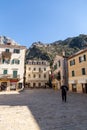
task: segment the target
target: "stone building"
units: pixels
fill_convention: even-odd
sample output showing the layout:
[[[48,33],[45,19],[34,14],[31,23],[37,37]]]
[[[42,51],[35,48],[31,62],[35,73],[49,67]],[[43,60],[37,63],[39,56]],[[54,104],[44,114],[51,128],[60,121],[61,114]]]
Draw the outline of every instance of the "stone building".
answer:
[[[49,81],[49,77],[50,67],[48,62],[47,61],[39,60],[27,60],[26,65],[26,76],[25,77],[26,87],[31,88],[29,87],[36,88],[46,87],[46,86]]]
[[[53,81],[52,81],[54,86],[55,84],[59,90],[61,88],[59,87],[63,84],[69,85],[68,84],[68,72],[67,68],[68,70],[68,65],[67,58],[64,53],[63,56],[56,55],[55,59],[54,60],[52,72],[53,77]]]
[[[23,86],[24,70],[24,65],[25,55],[26,47],[17,45],[14,45],[10,43],[6,43],[8,44],[0,44],[0,90],[17,90],[18,88],[22,88]]]
[[[68,62],[68,75],[69,79],[68,77],[69,81],[68,79],[69,84],[69,87],[70,91],[79,92],[87,93],[87,48],[85,49],[84,49],[69,57]]]

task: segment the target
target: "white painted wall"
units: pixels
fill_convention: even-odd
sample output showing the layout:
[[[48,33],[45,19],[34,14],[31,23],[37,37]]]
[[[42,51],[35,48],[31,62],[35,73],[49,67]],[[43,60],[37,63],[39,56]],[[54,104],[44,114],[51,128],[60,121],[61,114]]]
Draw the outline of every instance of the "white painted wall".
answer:
[[[11,56],[10,63],[10,64],[3,63],[5,64],[0,63],[0,75],[3,74],[3,70],[6,69],[8,70],[8,74],[12,75],[13,74],[13,70],[17,70],[18,71],[18,75],[20,75],[20,79],[19,83],[20,81],[23,82],[24,70],[24,64],[25,54],[26,48],[23,47],[23,50],[21,46],[21,50],[19,46],[19,48],[17,46],[17,50],[18,49],[20,49],[20,53],[16,54],[17,53],[13,53],[14,48],[15,49],[13,45],[11,49],[8,45],[8,48],[7,47],[5,48],[6,47],[2,48],[1,46],[0,51],[0,56],[2,52],[6,50],[5,49],[9,49],[12,54]],[[19,59],[20,60],[20,64],[11,64],[12,59]]]

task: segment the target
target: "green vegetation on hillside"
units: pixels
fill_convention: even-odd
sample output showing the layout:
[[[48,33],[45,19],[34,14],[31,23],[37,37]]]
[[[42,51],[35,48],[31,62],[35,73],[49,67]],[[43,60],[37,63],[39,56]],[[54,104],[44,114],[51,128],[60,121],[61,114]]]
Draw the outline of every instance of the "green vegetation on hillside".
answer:
[[[52,61],[56,55],[62,55],[62,52],[65,51],[67,57],[68,56],[69,56],[86,47],[87,43],[87,35],[84,35],[82,34],[76,37],[68,38],[63,41],[59,40],[61,41],[57,41],[49,44],[45,44],[40,42],[36,42],[32,44],[32,45],[27,51],[26,55],[26,59],[39,59],[46,60],[52,62]]]

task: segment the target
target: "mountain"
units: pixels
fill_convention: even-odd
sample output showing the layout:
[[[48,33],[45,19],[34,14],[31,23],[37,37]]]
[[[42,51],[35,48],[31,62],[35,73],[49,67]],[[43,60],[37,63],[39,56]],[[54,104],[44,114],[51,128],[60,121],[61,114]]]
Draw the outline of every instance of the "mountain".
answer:
[[[0,36],[0,44],[7,44],[16,45],[20,45],[17,43],[13,40],[12,39],[5,36]]]
[[[70,37],[64,40],[55,41],[55,42],[47,44],[43,43],[39,41],[40,42],[34,42],[28,50],[27,48],[26,56],[26,60],[29,59],[40,59],[50,61],[48,62],[52,61],[57,54],[60,55],[62,55],[63,51],[65,51],[66,56],[69,56],[86,47],[87,47],[87,35],[81,34],[78,36],[74,37]],[[18,43],[17,43],[13,40],[5,36],[0,36],[0,44],[19,45]]]
[[[37,42],[33,43],[31,47],[27,50],[26,57],[26,59],[40,59],[45,60],[52,61],[54,57],[58,54],[58,55],[62,55],[62,52],[65,51],[66,56],[69,56],[86,47],[87,45],[87,35],[81,34],[79,36],[68,38],[64,40],[55,41],[55,42],[48,44],[43,43],[39,41],[40,42]]]

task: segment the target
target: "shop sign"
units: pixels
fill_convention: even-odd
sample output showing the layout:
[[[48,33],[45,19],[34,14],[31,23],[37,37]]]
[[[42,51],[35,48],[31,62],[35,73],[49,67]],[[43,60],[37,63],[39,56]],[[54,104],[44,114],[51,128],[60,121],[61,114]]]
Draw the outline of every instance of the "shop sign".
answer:
[[[4,82],[11,81],[9,79],[0,79],[0,82]]]
[[[10,82],[18,82],[18,79],[11,79]]]

